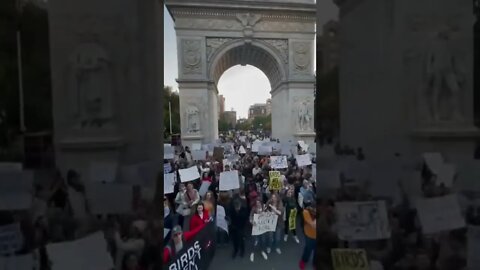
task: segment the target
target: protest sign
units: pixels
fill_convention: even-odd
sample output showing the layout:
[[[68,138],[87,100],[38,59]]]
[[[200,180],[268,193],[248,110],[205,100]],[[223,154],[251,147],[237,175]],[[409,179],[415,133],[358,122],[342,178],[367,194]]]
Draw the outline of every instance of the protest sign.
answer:
[[[421,198],[416,200],[416,207],[419,219],[422,226],[422,232],[425,234],[430,234],[462,228],[466,227],[465,220],[461,214],[461,210],[456,193],[447,196],[432,198]]]
[[[170,194],[174,193],[175,179],[175,173],[167,173],[169,174],[164,174],[164,194]]]
[[[252,147],[250,143],[247,143],[246,147],[248,148],[246,149],[251,149],[251,147]],[[258,152],[258,149],[257,150]]]
[[[304,141],[298,141],[298,143],[302,151],[308,151],[309,147]]]
[[[89,169],[90,177],[90,181],[95,182],[106,182],[110,183],[115,181],[117,173],[117,169],[118,165],[117,162],[113,162],[103,161],[101,162],[94,162],[90,163]]]
[[[237,169],[232,171],[220,172],[220,179],[219,190],[222,191],[226,191],[240,188],[239,177]]]
[[[86,185],[86,196],[90,206],[91,213],[96,215],[111,214],[124,214],[131,213],[132,209],[132,195],[133,191],[131,185],[123,184],[115,184],[111,183],[107,184],[101,183],[90,183]]]
[[[226,215],[224,207],[220,205],[217,205],[216,214],[216,225],[223,230],[228,233],[229,233],[228,226],[228,224],[226,220]]]
[[[206,152],[208,151],[204,150],[193,150],[192,152],[192,156],[193,160],[201,161],[206,160]]]
[[[366,251],[363,249],[332,249],[331,251],[332,259],[332,263],[335,270],[370,270],[369,264]]]
[[[287,156],[271,156],[270,159],[270,166],[275,169],[283,169],[288,168]]]
[[[182,183],[192,181],[200,178],[200,175],[197,166],[193,166],[187,169],[179,169],[180,179]]]
[[[259,151],[260,145],[261,147],[261,142],[254,141],[256,142],[252,143],[251,147],[251,151],[255,153],[258,153]]]
[[[271,212],[263,212],[259,214],[254,214],[253,221],[254,221],[254,225],[252,227],[252,235],[259,235],[263,234],[267,232],[275,232],[276,230],[277,223],[278,219],[278,215],[275,214]]]
[[[297,209],[295,208],[291,210],[288,218],[289,230],[294,230],[296,229],[296,225]]]
[[[188,242],[184,243],[184,247],[178,252],[176,252],[176,256],[172,259],[166,264],[164,269],[169,270],[193,270],[208,269],[211,262],[215,253],[215,241],[211,239],[216,232],[216,228],[214,223],[210,222]]]
[[[0,171],[22,171],[23,169],[23,167],[22,163],[10,162],[0,162]]]
[[[384,201],[372,201],[368,202],[339,202],[335,203],[335,207],[338,219],[338,224],[339,238],[346,241],[363,240],[376,240],[390,238],[390,231],[385,203]]]
[[[224,158],[224,148],[222,147],[214,147],[213,152],[213,156],[216,161],[221,162]]]
[[[2,226],[0,228],[0,255],[12,255],[23,247],[23,235],[21,231],[20,226],[18,223]]]
[[[297,155],[295,156],[297,163],[298,166],[300,167],[304,166],[308,166],[312,164],[311,159],[311,158],[310,154],[306,154],[302,155]]]
[[[468,227],[467,240],[467,263],[468,269],[480,269],[480,255],[479,257],[480,251],[480,226],[470,226]]]
[[[46,247],[47,253],[51,263],[51,270],[63,270],[67,269],[72,270],[83,270],[87,269],[96,270],[112,269],[114,267],[112,258],[108,252],[106,241],[102,232],[98,232],[83,238],[74,241],[48,244]]]
[[[165,145],[164,143],[164,159],[174,159],[174,154],[175,152],[173,146],[169,145]]]
[[[442,165],[444,162],[443,155],[442,157],[441,153],[435,152],[433,153],[424,153],[423,156],[425,162],[427,166],[432,172],[433,173],[437,175],[440,173],[440,169]]]
[[[265,146],[261,145],[260,147],[259,145],[258,155],[271,155],[272,153],[272,146],[268,145],[269,146]]]
[[[281,190],[283,185],[282,184],[281,175],[279,171],[270,171],[269,174],[270,181],[269,182],[269,189],[272,190],[277,190],[275,191]]]
[[[240,146],[239,151],[238,150],[239,154],[246,154],[246,151],[244,147],[242,146],[244,145]]]
[[[203,181],[199,190],[199,195],[203,198],[208,191],[209,186],[210,188],[211,182],[205,181]]]

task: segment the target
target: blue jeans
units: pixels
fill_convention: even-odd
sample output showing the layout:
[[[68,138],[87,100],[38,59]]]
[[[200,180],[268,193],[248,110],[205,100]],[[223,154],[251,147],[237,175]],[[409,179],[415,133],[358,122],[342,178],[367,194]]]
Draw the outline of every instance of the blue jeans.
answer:
[[[282,233],[282,229],[277,227],[276,231],[274,232],[268,232],[269,240],[270,244],[270,248],[273,249],[280,247],[278,245],[281,240]]]
[[[308,262],[312,253],[315,254],[316,250],[316,239],[308,238],[310,237],[305,236],[305,245],[302,256],[302,261],[306,263]]]
[[[253,251],[263,251],[267,246],[267,241],[268,237],[266,236],[269,234],[265,233],[261,235],[252,236],[253,244]]]

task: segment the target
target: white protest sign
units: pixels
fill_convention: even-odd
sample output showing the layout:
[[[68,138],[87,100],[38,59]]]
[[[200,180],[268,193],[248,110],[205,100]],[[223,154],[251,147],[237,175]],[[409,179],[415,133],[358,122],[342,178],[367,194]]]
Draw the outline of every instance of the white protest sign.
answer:
[[[241,142],[246,142],[246,136],[240,136],[239,139]]]
[[[416,201],[416,207],[420,222],[422,226],[422,230],[424,234],[430,234],[462,228],[466,226],[465,221],[461,213],[461,210],[456,193],[447,196],[432,198],[421,198]]]
[[[65,242],[50,244],[46,246],[48,256],[51,262],[51,270],[63,270],[67,269],[72,270],[100,270],[111,269],[114,267],[112,258],[108,252],[106,241],[102,232],[98,232],[84,238],[69,242]]]
[[[438,175],[440,172],[441,165],[444,163],[444,160],[441,154],[442,153],[434,152],[432,153],[424,153],[423,156],[425,162],[428,167],[434,174]]]
[[[384,201],[371,201],[369,202],[339,202],[335,203],[335,207],[338,219],[338,235],[341,240],[348,241],[377,240],[390,238],[390,231],[388,217]]]
[[[2,226],[0,228],[0,255],[12,255],[23,247],[23,236],[20,227],[18,223]]]
[[[170,163],[164,163],[164,173],[170,173],[172,169],[172,167]]]
[[[199,190],[199,195],[202,197],[204,197],[208,191],[209,186],[210,188],[211,182],[205,181],[203,181]]]
[[[287,156],[271,156],[270,159],[270,166],[275,169],[283,169],[288,168]]]
[[[0,171],[21,171],[23,170],[23,166],[22,163],[8,162],[0,162]]]
[[[217,205],[216,220],[216,225],[223,230],[228,233],[229,233],[228,226],[228,224],[225,217],[226,217],[225,210],[223,206],[219,205]]]
[[[201,150],[202,146],[200,143],[193,143],[191,149],[193,151],[197,150]]]
[[[170,229],[165,229],[164,227],[164,239],[165,239],[170,231]]]
[[[456,167],[454,164],[444,163],[440,166],[439,170],[439,174],[437,176],[437,184],[444,184],[446,188],[447,187],[451,187],[453,183],[456,173]]]
[[[95,182],[106,182],[110,183],[115,181],[116,177],[118,164],[115,162],[110,162],[104,161],[106,162],[94,162],[90,163],[89,169],[90,177],[90,181]]]
[[[251,151],[257,153],[259,152],[259,149],[261,145],[261,142],[259,142],[255,141],[251,146]]]
[[[200,175],[197,166],[193,166],[187,169],[180,169],[179,172],[180,176],[180,179],[182,183],[192,181],[200,178]]]
[[[91,213],[96,215],[111,214],[126,214],[131,213],[132,209],[132,186],[124,184],[113,184],[93,183],[89,183],[86,190],[87,192],[87,199],[90,205]]]
[[[232,170],[234,171],[230,171],[222,172],[220,174],[220,179],[219,190],[222,191],[226,191],[230,190],[239,189],[240,187],[238,171],[236,170]]]
[[[475,269],[480,269],[480,255],[479,257],[480,251],[480,226],[470,226],[468,227],[467,240],[467,263],[468,269],[474,270]]]
[[[290,156],[292,153],[292,146],[289,144],[282,144],[281,147],[281,155],[286,155]]]
[[[248,148],[246,149],[251,149],[251,144],[249,143],[247,143],[246,147]],[[258,152],[258,149],[257,150]]]
[[[170,145],[165,145],[164,143],[164,159],[174,159],[174,148]]]
[[[303,141],[298,141],[299,146],[300,146],[302,151],[308,151],[309,146]]]
[[[278,219],[278,215],[275,214],[271,212],[265,212],[258,214],[254,214],[253,219],[254,224],[252,227],[252,235],[254,236],[263,234],[267,232],[275,232],[276,230],[277,223]]]
[[[206,152],[208,151],[204,150],[193,150],[192,152],[192,156],[193,160],[201,161],[206,160]]]
[[[238,150],[239,154],[246,154],[246,151],[244,147],[242,146],[244,145],[240,146],[239,151]]]
[[[297,155],[295,156],[297,163],[298,166],[300,167],[304,166],[308,166],[312,164],[311,158],[310,154],[305,154],[303,155]]]
[[[174,193],[175,179],[175,173],[167,173],[169,174],[164,174],[164,194],[170,194]]]

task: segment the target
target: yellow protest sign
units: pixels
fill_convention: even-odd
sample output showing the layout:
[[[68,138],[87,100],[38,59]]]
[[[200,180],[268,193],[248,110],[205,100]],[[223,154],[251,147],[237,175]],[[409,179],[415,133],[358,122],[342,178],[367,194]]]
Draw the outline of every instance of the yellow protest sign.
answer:
[[[295,208],[291,210],[289,216],[289,230],[293,230],[296,229],[296,223],[297,209]]]
[[[332,249],[331,252],[333,265],[335,270],[370,270],[366,252],[364,249]]]
[[[269,174],[270,181],[269,182],[269,189],[278,191],[279,190],[282,188],[281,175],[279,171],[270,171]]]

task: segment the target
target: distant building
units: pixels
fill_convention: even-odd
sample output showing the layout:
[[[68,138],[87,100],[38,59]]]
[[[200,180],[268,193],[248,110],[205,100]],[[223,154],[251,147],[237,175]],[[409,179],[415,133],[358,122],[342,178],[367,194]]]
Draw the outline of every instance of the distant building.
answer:
[[[318,74],[324,74],[330,71],[339,65],[339,42],[338,38],[339,22],[331,20],[323,26],[323,35],[317,34],[317,58]]]
[[[219,110],[218,111],[219,117],[221,117],[225,111],[225,97],[223,95],[219,95],[218,98],[218,106]]]
[[[271,98],[269,98],[268,100],[267,98],[266,105],[266,114],[269,115],[271,114],[272,104]]]
[[[266,116],[267,114],[267,104],[260,103],[256,103],[258,104],[251,105],[249,109],[249,111],[248,118],[250,119],[254,118],[258,116]]]
[[[222,119],[232,127],[234,127],[236,125],[237,121],[236,115],[236,111],[233,111],[233,108],[231,111],[227,111],[223,112],[222,117],[223,115]]]

